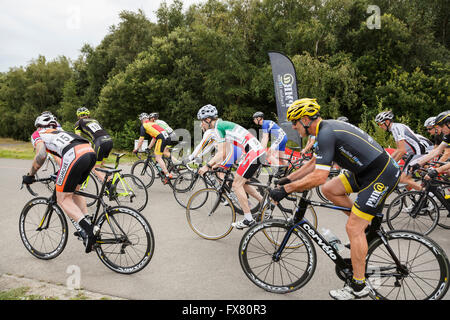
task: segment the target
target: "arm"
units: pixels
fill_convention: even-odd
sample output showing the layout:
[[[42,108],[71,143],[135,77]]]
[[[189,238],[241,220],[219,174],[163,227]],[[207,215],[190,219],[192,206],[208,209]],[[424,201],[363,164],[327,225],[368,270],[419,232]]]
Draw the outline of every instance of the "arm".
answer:
[[[328,178],[329,172],[328,170],[323,170],[315,168],[314,171],[301,179],[288,184],[284,186],[287,193],[297,192],[301,192],[305,190],[308,190],[317,186],[324,184]]]
[[[133,153],[137,153],[140,149],[144,140],[144,138],[145,137],[141,136],[138,141],[137,146],[133,151]]]
[[[405,140],[400,140],[396,142],[397,148],[392,154],[391,157],[397,162],[401,160],[404,154],[406,154],[406,144]]]
[[[39,169],[43,164],[47,158],[47,154],[46,150],[45,145],[43,142],[39,142],[36,146],[35,151],[36,152],[35,156],[33,160],[32,166],[29,172],[29,176],[34,176]]]
[[[421,166],[423,166],[423,165],[437,156],[439,156],[446,148],[447,144],[444,142],[442,142],[439,146],[426,155],[420,158],[417,163]]]
[[[445,148],[444,153],[440,158],[439,160],[440,162],[444,162],[448,160],[450,156],[450,148]]]
[[[262,147],[265,148],[267,147],[267,145],[269,138],[269,134],[267,133],[263,133],[263,136],[261,142]]]

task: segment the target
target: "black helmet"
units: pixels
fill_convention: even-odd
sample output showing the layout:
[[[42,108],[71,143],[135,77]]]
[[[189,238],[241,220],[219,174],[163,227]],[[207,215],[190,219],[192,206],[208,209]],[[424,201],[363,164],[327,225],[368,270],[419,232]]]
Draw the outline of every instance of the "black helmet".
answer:
[[[264,113],[260,111],[256,112],[253,114],[253,119],[259,117],[264,118]]]

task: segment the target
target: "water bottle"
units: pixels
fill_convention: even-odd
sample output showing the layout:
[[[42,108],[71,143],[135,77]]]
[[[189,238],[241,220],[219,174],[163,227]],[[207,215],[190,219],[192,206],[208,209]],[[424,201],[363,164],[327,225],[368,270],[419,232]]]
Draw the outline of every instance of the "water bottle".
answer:
[[[330,244],[338,253],[342,251],[344,247],[339,238],[328,229],[322,228],[322,235]]]

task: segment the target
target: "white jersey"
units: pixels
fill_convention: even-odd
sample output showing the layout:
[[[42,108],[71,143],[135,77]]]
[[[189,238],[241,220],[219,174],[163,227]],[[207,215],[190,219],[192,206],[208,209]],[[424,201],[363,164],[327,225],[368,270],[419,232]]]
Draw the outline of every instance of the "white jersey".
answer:
[[[173,133],[173,130],[165,121],[161,120],[156,120],[155,123],[156,123],[164,129],[169,135]]]
[[[192,160],[197,157],[201,157],[206,154],[210,152],[217,144],[218,137],[214,129],[210,129],[206,131],[205,132],[201,141],[196,147],[192,153],[188,158]]]
[[[406,145],[407,154],[414,154],[419,155],[427,153],[433,147],[431,141],[420,135],[414,133],[408,126],[401,123],[392,123],[392,126],[390,130],[392,133],[395,141],[398,142],[405,139]]]
[[[85,143],[89,143],[89,141],[73,133],[55,129],[49,128],[43,128],[35,131],[31,137],[31,141],[34,148],[39,141],[44,142],[47,151],[59,157],[62,157],[64,149],[72,143],[76,141],[80,141]]]

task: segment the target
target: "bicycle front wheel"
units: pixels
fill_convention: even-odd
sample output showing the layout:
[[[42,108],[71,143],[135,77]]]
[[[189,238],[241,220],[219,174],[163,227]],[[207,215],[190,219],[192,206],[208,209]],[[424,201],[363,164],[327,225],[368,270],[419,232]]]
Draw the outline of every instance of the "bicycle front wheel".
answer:
[[[316,253],[313,244],[309,238],[301,228],[294,228],[282,220],[269,220],[252,226],[244,235],[239,246],[239,254],[240,264],[247,277],[257,286],[267,291],[275,293],[288,293],[299,289],[305,285],[311,278],[315,270],[317,261]],[[292,230],[292,232],[279,258],[275,258],[275,254],[279,248],[281,243],[287,232]],[[270,237],[266,236],[270,233]],[[303,245],[296,245],[299,243]]]
[[[233,228],[232,223],[236,220],[236,215],[233,204],[228,197],[224,194],[221,195],[216,189],[210,188],[205,188],[194,193],[187,203],[186,214],[187,221],[190,227],[196,234],[205,239],[212,240],[220,239],[228,235]],[[202,202],[202,206],[198,204]]]
[[[30,184],[28,190],[34,193],[35,196],[50,196],[53,192],[55,187],[55,183],[52,179],[48,181],[43,181],[38,183]],[[39,170],[35,175],[36,179],[44,178],[56,173],[57,169],[55,164],[48,156],[44,163]]]
[[[28,251],[34,256],[40,259],[47,260],[55,258],[63,251],[66,245],[68,237],[68,232],[67,221],[61,209],[56,205],[49,207],[48,199],[43,197],[33,199],[26,203],[21,213],[19,221],[19,233],[22,241]]]
[[[188,171],[179,175],[173,184],[173,193],[176,200],[183,208],[186,208],[189,199],[197,190],[203,189],[207,187],[205,180],[201,176],[197,176],[194,172]],[[203,205],[203,203],[198,203],[199,206]],[[198,208],[192,207],[190,209],[196,209]]]
[[[138,212],[132,208],[122,207],[113,207],[99,217],[97,225],[100,229],[95,246],[96,252],[101,261],[110,269],[116,272],[124,274],[130,274],[138,272],[147,266],[153,256],[155,245],[155,239],[150,225],[146,219]]]
[[[147,189],[148,188],[153,184],[153,183],[155,179],[155,173],[152,166],[149,161],[147,165],[146,165],[144,160],[139,160],[134,163],[131,168],[131,174],[132,174],[140,178],[144,183]]]
[[[371,297],[375,299],[404,300],[438,300],[444,298],[449,286],[449,261],[443,249],[435,242],[429,238],[416,232],[399,230],[387,232],[388,244],[393,253],[400,262],[401,268],[397,266],[382,239],[378,238],[369,244],[367,260],[366,261],[366,278],[373,290]]]
[[[113,198],[118,205],[123,206],[127,206],[132,208],[140,212],[145,208],[148,202],[148,194],[147,189],[143,181],[136,176],[131,174],[121,174],[114,184],[114,194],[110,196]]]
[[[437,205],[433,198],[421,191],[409,191],[401,194],[392,201],[386,213],[387,224],[391,230],[410,230],[425,235],[431,233],[435,228],[439,219],[439,210]]]

